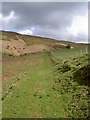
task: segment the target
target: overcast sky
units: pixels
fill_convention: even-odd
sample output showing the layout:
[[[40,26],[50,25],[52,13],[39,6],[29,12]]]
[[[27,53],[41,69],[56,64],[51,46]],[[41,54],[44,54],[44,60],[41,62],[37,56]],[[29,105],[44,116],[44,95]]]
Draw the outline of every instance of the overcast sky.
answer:
[[[2,16],[2,29],[5,30],[13,31],[18,32],[24,34],[36,35],[53,38],[60,40],[66,40],[76,42],[88,42],[88,3],[86,2],[59,2],[55,3],[51,2],[42,3],[40,2],[36,3],[24,2],[21,3],[17,2],[10,2],[6,3],[2,3],[2,13],[0,13],[0,19]]]

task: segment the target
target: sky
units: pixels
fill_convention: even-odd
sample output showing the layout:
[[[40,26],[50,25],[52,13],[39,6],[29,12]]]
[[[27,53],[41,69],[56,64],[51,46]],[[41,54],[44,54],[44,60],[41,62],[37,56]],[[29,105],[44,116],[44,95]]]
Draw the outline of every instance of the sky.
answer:
[[[2,17],[2,28],[0,28],[0,29],[10,31],[14,31],[23,34],[25,34],[39,36],[53,38],[59,40],[63,40],[75,42],[81,42],[85,43],[88,42],[88,2],[37,2],[39,3],[33,2],[3,2],[2,5],[2,13],[0,13],[0,20]]]

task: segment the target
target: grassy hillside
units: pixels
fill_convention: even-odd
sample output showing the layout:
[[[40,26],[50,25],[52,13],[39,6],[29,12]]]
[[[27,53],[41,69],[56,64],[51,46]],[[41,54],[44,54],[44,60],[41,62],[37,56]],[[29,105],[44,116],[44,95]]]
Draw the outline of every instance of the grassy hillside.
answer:
[[[46,38],[37,36],[23,35],[19,34],[14,32],[2,31],[2,40],[3,50],[3,54],[9,54],[7,55],[17,56],[30,53],[34,53],[40,51],[49,51],[57,49],[63,49],[67,47],[68,45],[69,43],[71,47],[72,48],[78,48],[83,46],[87,46],[84,44],[78,44],[70,42],[62,41],[63,40],[58,41],[54,39]]]
[[[72,58],[65,60],[57,59],[49,53],[47,52],[38,52],[38,53],[17,57],[8,56],[4,55],[3,58],[3,95],[2,99],[3,103],[3,118],[55,118],[66,118],[70,117],[79,118],[86,118],[88,115],[88,78],[87,74],[88,74],[87,68],[90,72],[90,68],[88,64],[88,55],[86,55],[76,58]],[[6,109],[9,108],[8,110]]]
[[[58,59],[68,59],[72,58],[79,57],[85,54],[88,54],[88,46],[87,45],[85,46],[81,46],[77,48],[69,49],[58,49],[50,51],[53,56]]]
[[[90,70],[90,63],[89,65],[90,58],[88,52],[88,45],[83,44],[79,44],[62,41],[52,40],[48,38],[44,38],[32,36],[23,35],[16,33],[3,31],[2,33],[3,35],[2,39],[3,45],[3,51],[2,58],[3,56],[2,83],[2,117],[5,118],[82,118],[88,118],[89,114],[89,96],[90,98],[89,92],[90,84],[89,80],[90,76],[89,74]],[[70,49],[66,47],[70,44]]]

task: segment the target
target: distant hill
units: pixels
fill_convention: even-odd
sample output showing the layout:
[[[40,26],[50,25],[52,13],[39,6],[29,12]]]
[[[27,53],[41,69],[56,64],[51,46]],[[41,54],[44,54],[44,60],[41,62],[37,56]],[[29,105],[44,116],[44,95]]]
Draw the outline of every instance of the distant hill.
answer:
[[[30,53],[34,53],[40,51],[49,51],[55,49],[65,49],[68,44],[70,44],[71,48],[83,46],[81,45],[86,45],[84,44],[79,44],[71,42],[61,40],[57,40],[49,38],[42,37],[38,36],[24,35],[14,32],[6,31],[0,31],[1,34],[2,32],[2,48],[3,48],[2,50],[3,54],[7,54],[11,55],[15,56],[13,55],[17,56]]]

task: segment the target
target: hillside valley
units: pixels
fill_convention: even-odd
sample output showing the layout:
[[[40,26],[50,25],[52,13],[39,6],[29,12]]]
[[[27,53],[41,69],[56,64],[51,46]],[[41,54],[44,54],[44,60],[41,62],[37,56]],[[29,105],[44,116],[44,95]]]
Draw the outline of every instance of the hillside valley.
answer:
[[[2,31],[2,66],[2,117],[5,118],[62,118],[81,118],[79,119],[86,118],[84,119],[89,118],[89,105],[90,101],[89,99],[90,95],[89,92],[90,84],[89,80],[90,76],[89,74],[90,70],[90,65],[89,63],[90,59],[88,51],[89,47],[89,45],[87,44],[83,44],[75,43],[67,41],[51,39],[52,38],[46,38],[38,36],[32,36],[19,34],[14,32]]]
[[[78,44],[71,42],[60,40],[61,41],[49,38],[46,38],[37,36],[23,35],[18,33],[5,31],[0,31],[2,34],[2,46],[3,50],[2,48],[2,53],[11,55],[16,56],[17,56],[30,53],[34,53],[40,51],[50,51],[54,49],[61,49],[59,48],[63,49],[67,47],[69,43],[71,46],[71,48],[76,48],[82,46],[84,46],[84,44]]]

